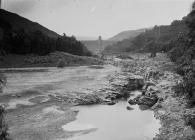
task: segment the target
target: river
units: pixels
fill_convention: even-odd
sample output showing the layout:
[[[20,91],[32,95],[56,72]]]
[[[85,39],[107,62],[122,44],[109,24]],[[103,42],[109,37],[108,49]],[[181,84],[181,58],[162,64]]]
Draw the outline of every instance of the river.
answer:
[[[106,65],[102,67],[91,67],[83,66],[79,67],[57,68],[37,68],[15,69],[0,69],[5,73],[7,77],[7,85],[4,91],[4,95],[11,95],[12,98],[5,101],[0,102],[1,104],[5,105],[7,109],[17,110],[19,108],[28,106],[29,107],[34,106],[39,103],[31,102],[32,97],[33,98],[42,96],[49,100],[48,95],[57,93],[61,95],[79,93],[93,94],[94,93],[102,92],[102,89],[107,89],[112,88],[110,81],[115,82],[115,84],[120,83],[120,78],[125,78],[122,76],[120,77],[120,69],[121,68],[109,65]],[[158,131],[160,127],[159,121],[154,118],[153,112],[148,110],[144,111],[140,110],[138,106],[132,106],[132,110],[127,110],[127,106],[130,106],[124,101],[120,101],[115,105],[111,106],[105,105],[99,105],[81,106],[73,107],[71,108],[79,111],[75,121],[73,121],[61,126],[64,132],[75,132],[73,136],[67,139],[74,140],[125,140],[129,139],[138,140],[145,140],[152,139]],[[13,98],[15,94],[21,93],[22,98]],[[24,96],[28,93],[31,92],[30,96]],[[85,132],[89,129],[88,133]],[[118,77],[114,79],[113,77]]]

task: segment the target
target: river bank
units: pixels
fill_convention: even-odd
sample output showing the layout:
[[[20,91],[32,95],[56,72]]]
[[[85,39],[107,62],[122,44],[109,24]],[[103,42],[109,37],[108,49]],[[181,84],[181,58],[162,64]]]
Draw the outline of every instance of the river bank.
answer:
[[[9,68],[7,72],[4,68],[4,72],[7,77],[7,85],[4,89],[4,93],[0,95],[0,102],[6,109],[6,121],[8,125],[10,137],[14,140],[32,140],[36,139],[41,140],[48,139],[53,140],[62,139],[66,139],[73,136],[79,132],[86,133],[90,130],[84,131],[78,131],[74,132],[68,131],[63,131],[62,126],[70,122],[75,120],[78,114],[78,110],[71,109],[73,106],[84,105],[99,104],[103,103],[104,96],[105,96],[114,90],[112,85],[122,84],[124,77],[120,77],[120,68],[115,67],[110,65],[106,65],[101,68],[96,66],[90,67],[92,66],[69,67],[63,68],[45,67],[44,70],[37,68],[33,70],[27,68],[22,71],[14,70],[10,71]]]
[[[11,54],[3,56],[0,56],[0,68],[18,68],[37,67],[58,67],[75,66],[79,66],[94,65],[98,65],[103,63],[100,59],[92,57],[82,56],[73,55],[68,53],[62,52],[55,52],[44,56],[32,55],[19,55]]]
[[[154,58],[150,58],[146,56],[142,55],[130,55],[133,59],[130,60],[126,59],[122,65],[124,66],[123,70],[143,77],[145,81],[149,81],[153,84],[151,87],[160,100],[156,104],[150,108],[155,112],[155,117],[161,121],[161,126],[159,134],[153,139],[157,140],[166,140],[170,139],[177,140],[195,140],[195,132],[193,128],[186,121],[188,117],[195,116],[195,108],[189,108],[187,104],[188,100],[184,97],[178,97],[175,90],[175,86],[182,82],[182,77],[174,71],[175,67],[174,63],[172,63],[166,54],[159,54]]]
[[[89,134],[97,129],[88,124],[86,130],[68,131],[64,130],[62,126],[64,126],[76,120],[79,115],[79,110],[73,108],[76,106],[89,105],[113,105],[122,99],[129,100],[132,96],[132,90],[138,90],[143,94],[153,93],[157,95],[158,101],[153,103],[151,107],[147,108],[143,108],[143,106],[139,106],[139,110],[144,110],[150,112],[154,112],[155,117],[160,120],[161,126],[159,133],[155,130],[157,134],[156,137],[152,131],[154,139],[158,140],[177,139],[181,140],[185,139],[194,140],[194,131],[191,126],[187,125],[185,121],[185,116],[193,115],[194,111],[194,108],[188,109],[186,105],[187,100],[186,99],[175,96],[174,86],[178,84],[183,78],[174,72],[175,65],[168,58],[165,54],[159,54],[154,58],[149,58],[147,54],[128,54],[131,56],[121,59],[117,59],[109,62],[113,65],[93,66],[67,67],[62,69],[45,67],[45,68],[31,70],[25,69],[22,71],[5,71],[6,75],[8,78],[8,83],[0,99],[0,103],[7,108],[6,119],[8,123],[10,136],[15,140],[34,139],[45,140],[43,139],[54,140],[61,140],[68,139],[75,136]],[[129,105],[126,110],[131,113],[133,106]],[[109,108],[112,110],[116,106]],[[108,107],[101,106],[103,109]],[[124,118],[130,118],[128,117],[124,116]],[[129,128],[130,131],[131,124]]]

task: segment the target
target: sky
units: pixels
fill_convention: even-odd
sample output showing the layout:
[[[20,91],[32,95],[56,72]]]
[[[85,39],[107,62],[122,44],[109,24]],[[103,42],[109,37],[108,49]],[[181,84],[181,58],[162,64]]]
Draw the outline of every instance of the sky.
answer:
[[[190,8],[193,0],[2,0],[2,8],[9,11],[16,13],[40,24],[60,34],[66,33],[68,35],[73,35],[79,38],[83,37],[86,38],[96,38],[100,35],[105,39],[113,36],[122,31],[128,30],[132,30],[141,28],[152,27],[155,25],[166,25],[170,24],[173,20],[180,19],[185,16],[190,12]]]

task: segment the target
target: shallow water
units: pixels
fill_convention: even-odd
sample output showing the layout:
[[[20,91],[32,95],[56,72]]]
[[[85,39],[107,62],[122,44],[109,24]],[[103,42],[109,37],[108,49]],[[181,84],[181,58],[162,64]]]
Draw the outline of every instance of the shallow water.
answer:
[[[48,100],[49,94],[54,94],[56,93],[64,95],[64,94],[85,93],[103,92],[104,88],[106,93],[108,88],[112,88],[109,79],[110,77],[112,81],[121,83],[120,77],[118,80],[116,77],[112,79],[113,75],[120,73],[120,68],[115,67],[110,65],[107,65],[102,68],[90,67],[85,66],[79,67],[70,67],[61,69],[57,68],[46,68],[45,67],[43,71],[42,68],[38,68],[13,69],[4,70],[7,77],[7,86],[4,91],[4,94],[8,95],[11,94],[22,93],[20,98],[13,96],[14,98],[10,100],[7,100],[7,109],[17,109],[18,105],[22,105],[29,106],[37,104],[43,100]],[[154,118],[152,111],[141,111],[138,106],[133,106],[133,110],[126,110],[127,104],[126,102],[120,102],[113,106],[103,105],[79,106],[74,108],[79,110],[79,112],[76,121],[71,122],[61,127],[65,131],[76,132],[74,137],[70,138],[70,140],[139,140],[145,140],[152,139],[158,131],[158,129],[160,126],[159,121]],[[44,108],[43,112],[64,113],[56,106],[50,108]]]
[[[77,67],[56,68],[52,67],[44,68],[34,68],[4,69],[0,69],[0,70],[4,72],[7,77],[7,84],[4,90],[4,95],[9,95],[20,94],[21,98],[14,100],[9,101],[6,106],[11,109],[16,108],[17,104],[28,105],[33,105],[27,101],[31,98],[41,95],[47,96],[51,94],[56,94],[60,95],[80,93],[86,93],[88,94],[96,92],[105,88],[110,88],[109,80],[108,79],[110,75],[116,74],[119,70],[119,68],[110,65],[106,65],[101,67],[101,69],[94,67],[83,66]]]
[[[141,111],[138,106],[131,106],[135,109],[133,110],[127,110],[126,108],[128,104],[124,101],[125,102],[120,102],[115,105],[111,106],[104,105],[82,106],[76,107],[79,111],[79,113],[77,117],[77,120],[70,123],[62,127],[65,131],[83,131],[93,129],[95,128],[96,130],[86,134],[87,133],[80,133],[74,137],[70,138],[70,140],[151,140],[155,135],[160,127],[160,125],[159,121],[155,119],[152,111]]]
[[[19,73],[18,72],[17,68],[15,73],[15,69],[8,69],[7,73],[5,68],[4,71],[7,77],[7,86],[4,90],[4,93],[8,94],[12,93],[21,92],[27,90],[36,90],[41,91],[45,93],[52,92],[63,93],[82,92],[86,93],[87,92],[92,92],[108,85],[108,81],[105,76],[107,76],[118,70],[116,67],[110,66],[106,66],[105,65],[103,69],[97,69],[84,66],[80,66],[82,67],[69,67],[61,69],[57,68],[44,68],[45,71],[39,71],[43,69],[40,69],[36,68],[32,69],[33,68],[26,69],[28,68],[22,69],[24,71]],[[29,72],[24,72],[25,70]],[[10,70],[12,70],[11,74]]]

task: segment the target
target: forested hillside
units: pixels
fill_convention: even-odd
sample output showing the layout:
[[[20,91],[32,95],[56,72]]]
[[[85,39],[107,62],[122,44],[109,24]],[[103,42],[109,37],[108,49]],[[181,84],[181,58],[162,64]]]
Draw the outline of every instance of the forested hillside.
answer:
[[[77,41],[75,37],[69,37],[65,35],[61,36],[54,32],[42,26],[37,23],[33,22],[18,15],[1,9],[0,12],[0,54],[32,54],[45,55],[52,52],[57,51],[61,51],[77,55],[91,55],[91,54],[85,46],[79,41]]]
[[[167,44],[174,40],[179,36],[183,34],[187,34],[187,27],[185,23],[184,19],[182,20],[176,20],[171,23],[171,25],[157,26],[152,27],[154,28],[148,29],[143,33],[133,38],[126,39],[118,42],[113,45],[107,46],[105,50],[105,52],[109,52],[107,53],[114,52],[126,52],[135,51],[150,52],[151,50],[154,51],[167,51],[171,49],[172,48],[168,48]]]

